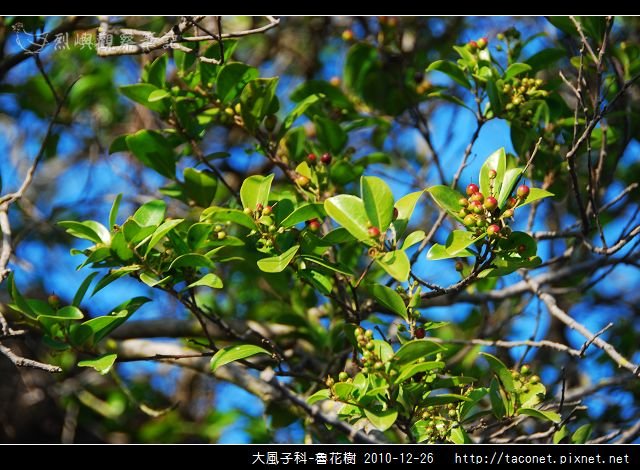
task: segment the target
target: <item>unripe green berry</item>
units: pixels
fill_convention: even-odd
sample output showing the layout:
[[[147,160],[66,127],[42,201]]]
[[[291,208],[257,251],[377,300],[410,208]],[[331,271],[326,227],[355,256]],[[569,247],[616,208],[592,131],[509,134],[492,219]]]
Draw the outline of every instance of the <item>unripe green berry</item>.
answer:
[[[338,377],[341,382],[342,382],[346,381],[349,377],[348,373],[343,371],[344,372],[340,372]]]

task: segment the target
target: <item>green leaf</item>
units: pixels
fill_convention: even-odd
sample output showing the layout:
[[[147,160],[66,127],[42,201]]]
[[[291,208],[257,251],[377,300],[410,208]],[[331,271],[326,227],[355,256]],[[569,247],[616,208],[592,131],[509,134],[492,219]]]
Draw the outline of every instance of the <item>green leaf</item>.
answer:
[[[203,255],[195,253],[188,253],[177,257],[170,265],[168,270],[170,270],[184,267],[189,268],[193,268],[204,267],[212,269],[214,268],[214,264],[210,259]]]
[[[120,92],[128,98],[146,107],[151,110],[162,114],[168,110],[167,104],[162,101],[153,102],[149,102],[149,97],[153,92],[158,90],[157,86],[147,83],[139,83],[137,84],[127,85],[119,87]]]
[[[278,135],[281,137],[289,130],[296,120],[306,112],[308,108],[320,100],[319,96],[314,94],[306,97],[306,98],[297,104],[294,108],[284,120]]]
[[[436,260],[447,259],[455,257],[463,257],[474,256],[474,253],[466,249],[478,240],[484,237],[484,233],[477,237],[474,233],[463,230],[454,230],[449,235],[445,245],[436,244],[432,246],[427,254],[427,259],[432,260]]]
[[[244,208],[248,208],[255,212],[258,203],[267,206],[271,185],[275,174],[271,174],[267,176],[254,175],[245,179],[241,187],[240,192],[241,201]]]
[[[426,397],[420,405],[427,406],[436,406],[443,405],[451,403],[456,403],[463,402],[465,403],[473,401],[471,398],[457,394],[449,393],[445,393],[447,394],[442,394],[431,396]]]
[[[172,230],[181,223],[182,223],[184,219],[174,219],[172,220],[167,220],[160,225],[154,232],[149,242],[145,251],[144,256],[146,258],[153,248]]]
[[[407,250],[412,246],[423,241],[426,237],[425,231],[421,230],[416,230],[407,236],[404,241],[402,245],[402,250]]]
[[[109,217],[109,224],[108,228],[111,230],[116,225],[117,221],[117,217],[121,200],[122,198],[122,193],[121,193],[116,196],[116,197],[114,201],[110,210]]]
[[[330,295],[333,287],[331,278],[317,271],[309,269],[301,270],[298,273],[301,278],[309,282],[310,284],[324,295]]]
[[[140,269],[140,265],[129,265],[131,266],[126,266],[112,270],[109,272],[98,281],[94,287],[91,296],[93,296],[98,292],[113,282],[129,273],[136,271]]]
[[[451,62],[442,60],[438,60],[429,65],[426,72],[434,71],[438,71],[444,73],[457,83],[462,86],[468,89],[471,89],[471,86],[468,81],[462,69],[461,69],[455,64]]]
[[[427,190],[437,205],[448,213],[457,220],[461,221],[462,220],[459,216],[459,212],[462,207],[458,201],[463,197],[458,191],[454,190],[447,186],[443,185],[436,185]]]
[[[306,400],[309,405],[313,405],[317,402],[330,399],[331,393],[332,392],[328,389],[322,389],[310,396]]]
[[[84,318],[83,313],[77,307],[73,306],[64,306],[57,310],[54,314],[48,315],[38,315],[37,319],[39,322],[41,318],[45,318],[49,319],[62,321],[69,320],[80,320]]]
[[[423,339],[417,339],[409,341],[402,345],[394,355],[395,361],[400,365],[411,363],[421,358],[425,358],[438,352],[445,351],[445,348],[435,342]]]
[[[126,137],[127,144],[132,153],[146,166],[153,169],[163,176],[171,179],[175,178],[175,174],[176,162],[173,148],[164,136],[156,131],[144,129],[137,132]]]
[[[274,112],[273,108],[278,99],[275,96],[275,92],[279,78],[257,78],[250,81],[243,89],[240,98],[241,106],[241,113],[245,126],[249,132],[255,132],[266,115]]]
[[[395,279],[401,282],[407,281],[410,273],[411,266],[410,261],[405,251],[401,250],[396,250],[385,253],[382,257],[376,259],[377,264],[381,267],[391,276]]]
[[[498,207],[502,210],[505,206],[515,186],[523,171],[523,168],[511,168],[505,172],[499,194],[498,201]]]
[[[164,220],[166,208],[165,202],[161,200],[155,200],[147,202],[143,205],[133,214],[132,219],[142,227],[157,226]],[[127,237],[130,241],[134,241]]]
[[[417,203],[420,198],[424,193],[424,191],[418,191],[405,195],[396,202],[394,207],[398,213],[396,219],[393,223],[397,236],[401,236],[405,231]]]
[[[573,434],[571,438],[571,444],[585,444],[589,439],[591,435],[592,429],[592,424],[585,424],[577,429]]]
[[[295,245],[287,250],[285,252],[278,256],[258,260],[257,264],[261,271],[269,273],[278,273],[283,271],[287,267],[298,251],[300,247],[299,245]]]
[[[316,128],[318,140],[322,146],[334,154],[338,154],[342,151],[348,140],[348,135],[342,128],[339,123],[319,115],[314,117],[314,121]]]
[[[253,218],[243,212],[243,211],[235,209],[230,209],[213,206],[215,207],[210,207],[204,210],[201,215],[201,220],[207,220],[211,222],[225,222],[229,221],[253,230],[258,228]]]
[[[163,100],[171,96],[171,95],[167,90],[161,89],[160,90],[156,90],[151,93],[148,98],[148,101],[151,103]]]
[[[445,246],[448,253],[453,256],[457,256],[468,247],[474,243],[478,240],[483,237],[483,235],[477,236],[474,233],[463,230],[453,230],[449,235],[446,242]]]
[[[128,134],[124,134],[117,137],[113,140],[110,146],[108,151],[110,155],[114,153],[120,152],[124,152],[129,150],[126,142],[126,138]]]
[[[96,344],[122,324],[143,305],[151,300],[151,299],[144,297],[136,297],[121,304],[113,310],[111,314],[94,318],[83,323],[83,325],[90,327],[94,334],[94,344]]]
[[[362,95],[362,89],[367,75],[375,64],[377,57],[377,53],[374,47],[368,44],[362,43],[357,43],[350,48],[345,59],[344,74],[344,80],[346,87],[356,92],[357,94]]]
[[[525,62],[527,64],[531,67],[532,72],[549,69],[557,61],[567,56],[568,53],[566,49],[562,48],[545,48],[528,58]]]
[[[517,251],[517,253],[521,258],[526,259],[536,255],[537,251],[537,242],[531,236],[524,232],[516,231],[510,234],[508,238],[499,240],[499,244],[502,249],[506,251]],[[521,246],[525,247],[523,251],[520,251]]]
[[[209,207],[215,197],[218,181],[214,174],[208,170],[200,171],[193,168],[186,168],[184,171],[184,194],[195,202],[199,207]]]
[[[473,442],[469,436],[463,428],[460,425],[459,427],[453,428],[450,433],[449,439],[455,444],[472,444]]]
[[[117,358],[117,354],[106,354],[94,359],[88,360],[84,360],[77,363],[78,367],[91,367],[101,374],[106,375],[110,371],[114,364]]]
[[[531,408],[535,407],[541,403],[545,398],[546,394],[546,390],[545,386],[541,382],[536,384],[529,384],[529,389],[525,392],[520,392],[519,396],[520,406],[524,408]]]
[[[487,353],[482,352],[480,353],[487,361],[491,369],[498,378],[506,391],[512,395],[516,391],[511,372],[501,360],[492,355]]]
[[[374,348],[373,352],[384,362],[389,360],[393,357],[394,353],[393,349],[389,343],[383,340],[375,339],[371,341],[374,343]]]
[[[493,414],[499,421],[507,415],[507,410],[500,390],[500,386],[498,380],[494,377],[491,381],[489,391],[489,396]]]
[[[369,289],[374,298],[385,308],[398,315],[406,321],[408,321],[407,309],[401,296],[394,290],[384,285],[375,283],[371,285]]]
[[[159,88],[164,88],[166,81],[166,74],[167,62],[168,58],[166,54],[162,54],[152,62],[148,69],[147,78],[147,82]]]
[[[512,63],[505,72],[504,77],[505,81],[515,77],[521,74],[532,70],[532,68],[529,64],[525,63]]]
[[[226,104],[232,102],[242,91],[247,84],[252,80],[258,78],[259,74],[258,70],[254,67],[241,63],[234,62],[226,64],[222,66],[218,75],[216,83],[216,89],[219,99]]]
[[[503,109],[502,99],[495,82],[491,77],[485,85],[490,104],[494,115],[496,116],[500,115]]]
[[[217,275],[212,273],[208,273],[200,279],[188,285],[189,288],[200,286],[204,286],[216,289],[219,289],[223,288],[223,283],[221,279]]]
[[[373,411],[369,409],[365,408],[364,411],[367,418],[375,428],[382,432],[386,431],[388,429],[394,424],[398,417],[398,411],[394,409],[380,410]]]
[[[560,443],[561,441],[570,435],[570,431],[564,424],[559,430],[554,433],[553,438],[553,443],[556,444]]]
[[[326,199],[324,205],[325,210],[328,215],[358,240],[373,245],[374,243],[368,233],[368,220],[363,201],[356,196],[343,194]]]
[[[504,148],[500,148],[487,158],[481,168],[479,178],[479,185],[481,193],[483,194],[485,198],[492,194],[499,194],[506,169],[506,154]],[[489,170],[495,170],[497,174],[496,178],[494,180],[490,180],[489,175]],[[491,191],[490,181],[493,181],[493,191]]]
[[[301,254],[301,258],[306,261],[308,261],[323,267],[332,271],[337,272],[343,274],[347,276],[353,276],[354,274],[349,268],[341,264],[337,263],[333,263],[321,257],[314,255]]]
[[[66,229],[66,232],[77,238],[86,239],[96,243],[110,243],[110,232],[102,225],[97,222],[93,221],[75,222],[77,221],[61,221],[57,224]]]
[[[361,194],[367,216],[372,225],[380,229],[381,232],[385,232],[388,228],[392,220],[394,208],[394,199],[391,190],[384,180],[380,178],[372,176],[365,176],[361,178]]]
[[[78,307],[82,301],[90,285],[93,280],[99,273],[97,271],[91,273],[85,278],[74,296],[72,303],[73,306]]]
[[[561,416],[557,413],[552,411],[548,411],[540,410],[532,408],[520,408],[517,412],[518,415],[525,415],[533,417],[538,419],[552,421],[550,422],[559,423],[561,420]]]
[[[518,206],[519,207],[525,206],[538,200],[553,196],[555,195],[548,191],[544,190],[540,188],[530,188],[530,192],[525,201]]]
[[[259,354],[264,354],[271,355],[268,351],[261,347],[249,344],[239,345],[231,346],[221,349],[215,353],[211,360],[210,364],[212,372],[214,372],[220,367],[229,363],[247,358]]]
[[[319,203],[306,203],[297,208],[282,221],[280,225],[281,226],[286,228],[291,227],[299,223],[316,218],[321,220],[327,215],[323,204]]]

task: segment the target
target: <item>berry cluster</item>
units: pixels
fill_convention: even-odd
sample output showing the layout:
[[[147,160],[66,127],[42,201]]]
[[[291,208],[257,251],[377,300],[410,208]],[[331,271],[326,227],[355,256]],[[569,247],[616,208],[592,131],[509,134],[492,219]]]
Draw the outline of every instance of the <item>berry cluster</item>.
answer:
[[[485,50],[488,44],[488,39],[487,37],[483,37],[481,38],[476,40],[472,40],[467,43],[467,45],[468,49],[472,52],[474,52],[478,50]]]
[[[512,371],[511,374],[514,381],[515,388],[520,392],[525,394],[529,392],[532,386],[537,384],[541,381],[540,377],[536,375],[532,375],[531,371],[529,366],[525,364],[521,367],[520,372],[516,371]]]
[[[248,207],[244,209],[244,213],[253,217],[259,227],[259,231],[253,230],[248,234],[251,236],[260,233],[259,245],[266,249],[270,249],[273,247],[276,234],[284,233],[284,228],[277,228],[272,216],[273,211],[273,207],[269,205],[264,206],[260,202],[256,206],[255,211]]]
[[[491,194],[486,197],[481,193],[479,188],[476,184],[472,183],[467,186],[466,191],[468,198],[461,198],[459,201],[461,208],[458,216],[463,220],[463,224],[470,229],[475,229],[475,233],[479,236],[486,230],[487,235],[491,238],[498,237],[505,227],[505,219],[513,217],[515,208],[520,204],[525,201],[529,194],[530,190],[528,186],[522,184],[517,190],[517,198],[510,197],[507,203],[506,208],[501,212],[498,206],[498,202],[494,194],[494,182],[497,175],[496,170],[489,170]]]
[[[449,404],[438,406],[429,406],[423,409],[421,416],[424,428],[424,437],[427,442],[435,442],[445,440],[450,433],[452,429],[459,426],[458,420],[459,416],[458,406],[454,403],[447,403]]]
[[[356,340],[359,348],[362,352],[362,371],[365,375],[371,372],[379,372],[383,370],[385,366],[381,359],[375,351],[375,344],[373,341],[373,331],[369,329],[365,330],[359,326],[355,332]]]
[[[527,128],[533,125],[531,119],[534,113],[532,107],[528,104],[533,100],[548,97],[548,91],[540,89],[543,83],[542,79],[526,78],[521,79],[515,78],[512,83],[507,83],[503,86],[502,91],[506,98],[507,103],[505,107],[506,113],[506,117],[510,120],[517,121]]]

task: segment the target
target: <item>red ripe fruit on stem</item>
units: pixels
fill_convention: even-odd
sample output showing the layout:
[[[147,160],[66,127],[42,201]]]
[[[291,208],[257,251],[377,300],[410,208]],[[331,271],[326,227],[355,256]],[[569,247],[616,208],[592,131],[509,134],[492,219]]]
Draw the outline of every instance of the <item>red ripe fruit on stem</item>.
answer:
[[[485,199],[484,206],[486,209],[491,211],[497,208],[498,204],[498,202],[496,198],[492,196],[491,196]]]
[[[488,175],[489,179],[495,179],[497,176],[497,171],[493,169],[491,169],[490,171],[489,169]]]
[[[423,339],[425,336],[425,329],[421,327],[415,329],[415,337],[418,339]]]
[[[318,219],[312,219],[308,221],[307,220],[307,225],[310,230],[316,232],[320,230],[321,226],[320,221],[319,223]]]
[[[373,226],[368,229],[368,233],[370,237],[375,238],[379,237],[380,235],[380,231],[378,227]]]
[[[332,156],[328,153],[324,153],[321,157],[321,162],[326,165],[328,165],[330,164],[332,160]]]
[[[487,234],[491,237],[499,233],[500,231],[500,226],[497,225],[497,224],[493,224],[489,226],[487,230]]]
[[[263,210],[263,204],[259,203],[257,203],[256,207],[256,211],[260,212],[261,211]]]
[[[508,198],[507,207],[510,209],[515,207],[517,203],[517,199],[513,197]]]
[[[481,202],[477,200],[475,200],[470,203],[469,208],[471,210],[476,214],[480,214],[482,211],[482,207],[483,207]]]
[[[272,206],[266,205],[268,206],[265,206],[262,212],[263,215],[269,215],[271,214],[273,210]]]
[[[468,185],[466,189],[466,193],[469,197],[470,196],[478,192],[479,192],[479,188],[476,184],[472,183]]]
[[[308,162],[312,164],[315,164],[317,159],[316,155],[312,153],[309,153],[307,157]]]
[[[468,45],[469,47],[472,51],[477,49],[478,47],[478,43],[474,40],[472,40],[468,42]]]
[[[520,185],[517,190],[517,194],[518,198],[522,199],[526,199],[530,192],[530,188],[526,185]]]

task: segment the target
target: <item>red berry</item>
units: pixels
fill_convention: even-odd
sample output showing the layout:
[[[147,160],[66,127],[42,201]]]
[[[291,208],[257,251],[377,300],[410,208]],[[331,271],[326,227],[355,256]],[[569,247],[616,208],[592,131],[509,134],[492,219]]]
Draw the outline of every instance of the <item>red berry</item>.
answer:
[[[517,194],[518,198],[522,199],[526,199],[530,192],[530,188],[526,185],[521,185],[517,190]]]
[[[488,39],[485,37],[484,37],[477,40],[477,45],[478,49],[482,50],[485,49],[488,43]]]
[[[493,224],[488,227],[487,232],[488,236],[492,237],[500,232],[500,226],[497,225],[497,224]]]
[[[515,207],[517,203],[517,199],[513,197],[510,197],[508,200],[507,205],[508,209],[509,207],[510,209]]]
[[[423,339],[425,336],[425,329],[421,327],[415,329],[415,337],[418,339]]]
[[[309,153],[307,157],[308,162],[312,164],[315,164],[317,159],[316,155],[312,153]]]
[[[265,206],[262,212],[263,215],[269,215],[271,214],[273,210],[272,206],[268,205],[266,206]]]
[[[320,221],[319,223],[318,219],[312,219],[308,221],[307,220],[307,225],[310,230],[316,232],[320,230],[321,226]]]
[[[324,153],[321,157],[321,162],[326,165],[328,165],[330,164],[332,160],[332,156],[328,153]]]
[[[470,203],[469,208],[476,214],[480,214],[482,211],[482,207],[483,207],[481,202],[477,200],[475,200]]]
[[[353,40],[354,36],[353,32],[349,29],[342,31],[342,39],[345,41],[349,41]]]
[[[493,169],[490,169],[488,173],[489,179],[495,179],[497,176],[497,171]]]
[[[257,203],[256,207],[256,211],[258,211],[258,212],[263,210],[263,204],[259,203]]]
[[[375,238],[379,237],[380,235],[380,231],[378,227],[373,226],[368,229],[368,233],[370,237]]]
[[[478,47],[478,43],[474,40],[472,40],[468,42],[468,45],[471,50],[476,50]]]
[[[469,197],[470,196],[478,192],[479,192],[479,188],[476,184],[472,183],[468,185],[466,189],[466,193]]]
[[[478,192],[476,192],[468,199],[471,201],[477,201],[481,203],[484,201],[484,196],[482,193]]]
[[[491,211],[497,208],[498,204],[498,202],[496,198],[492,196],[490,196],[485,200],[484,205],[486,209]]]

